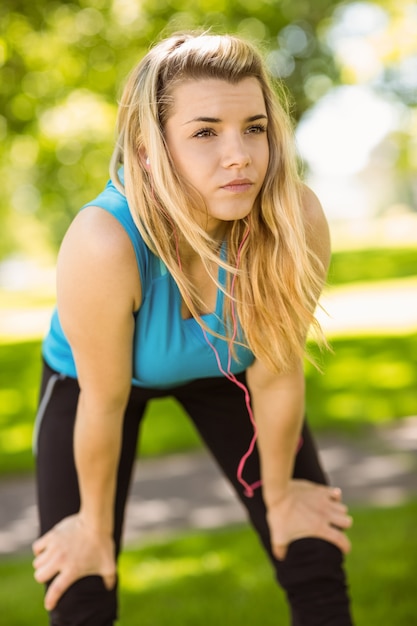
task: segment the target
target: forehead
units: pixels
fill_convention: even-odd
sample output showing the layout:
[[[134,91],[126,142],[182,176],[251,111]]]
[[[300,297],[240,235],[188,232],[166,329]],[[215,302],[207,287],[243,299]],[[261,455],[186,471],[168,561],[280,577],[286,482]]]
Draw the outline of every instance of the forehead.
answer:
[[[247,117],[252,114],[266,113],[265,101],[260,83],[255,77],[247,77],[236,83],[232,83],[227,81],[213,78],[187,80],[174,87],[171,93],[173,104],[171,111],[171,116],[187,118],[204,115],[221,118],[226,111],[242,112],[242,117]]]

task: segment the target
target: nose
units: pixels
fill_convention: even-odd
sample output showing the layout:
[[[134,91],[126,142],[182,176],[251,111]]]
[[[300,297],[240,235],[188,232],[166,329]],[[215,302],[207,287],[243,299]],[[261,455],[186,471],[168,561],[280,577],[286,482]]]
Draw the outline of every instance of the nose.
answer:
[[[225,140],[223,148],[222,163],[223,167],[228,168],[241,168],[245,167],[251,163],[251,158],[250,153],[245,143],[244,138],[240,134],[229,137]]]

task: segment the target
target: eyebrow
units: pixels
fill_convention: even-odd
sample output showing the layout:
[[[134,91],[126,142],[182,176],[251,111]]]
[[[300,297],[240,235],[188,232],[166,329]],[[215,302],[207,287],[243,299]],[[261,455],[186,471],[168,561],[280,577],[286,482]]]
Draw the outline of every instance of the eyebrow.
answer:
[[[200,116],[192,119],[184,123],[184,125],[197,122],[213,123],[214,124],[221,123],[221,118],[208,117],[204,116]],[[258,114],[249,117],[244,120],[247,123],[253,122],[262,119],[268,120],[267,115],[263,114]]]

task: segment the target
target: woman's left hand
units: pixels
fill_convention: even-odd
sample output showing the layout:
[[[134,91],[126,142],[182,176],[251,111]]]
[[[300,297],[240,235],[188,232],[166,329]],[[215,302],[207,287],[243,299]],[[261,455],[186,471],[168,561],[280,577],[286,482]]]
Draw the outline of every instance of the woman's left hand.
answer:
[[[309,481],[295,479],[290,481],[286,490],[279,499],[272,503],[268,507],[267,517],[270,530],[272,548],[274,556],[281,560],[285,559],[289,544],[295,540],[308,537],[314,537],[329,541],[338,547],[342,552],[347,553],[350,549],[350,542],[344,531],[352,525],[352,518],[348,515],[346,506],[342,502],[340,489],[317,484]]]

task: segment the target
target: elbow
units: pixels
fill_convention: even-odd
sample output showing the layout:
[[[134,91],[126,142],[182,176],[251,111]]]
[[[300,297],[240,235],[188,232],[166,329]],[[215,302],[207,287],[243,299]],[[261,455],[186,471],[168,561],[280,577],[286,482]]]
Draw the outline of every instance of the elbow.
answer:
[[[305,392],[305,380],[303,362],[298,358],[297,361],[289,372],[285,372],[280,374],[276,374],[268,370],[256,361],[247,371],[247,380],[251,393],[263,393],[276,391],[282,389],[293,389],[299,392]]]
[[[124,415],[130,396],[130,384],[116,389],[95,389],[87,386],[81,387],[80,392],[78,405],[79,409],[85,414],[92,415],[100,415],[103,419],[107,416],[112,418],[116,417],[120,417]]]

